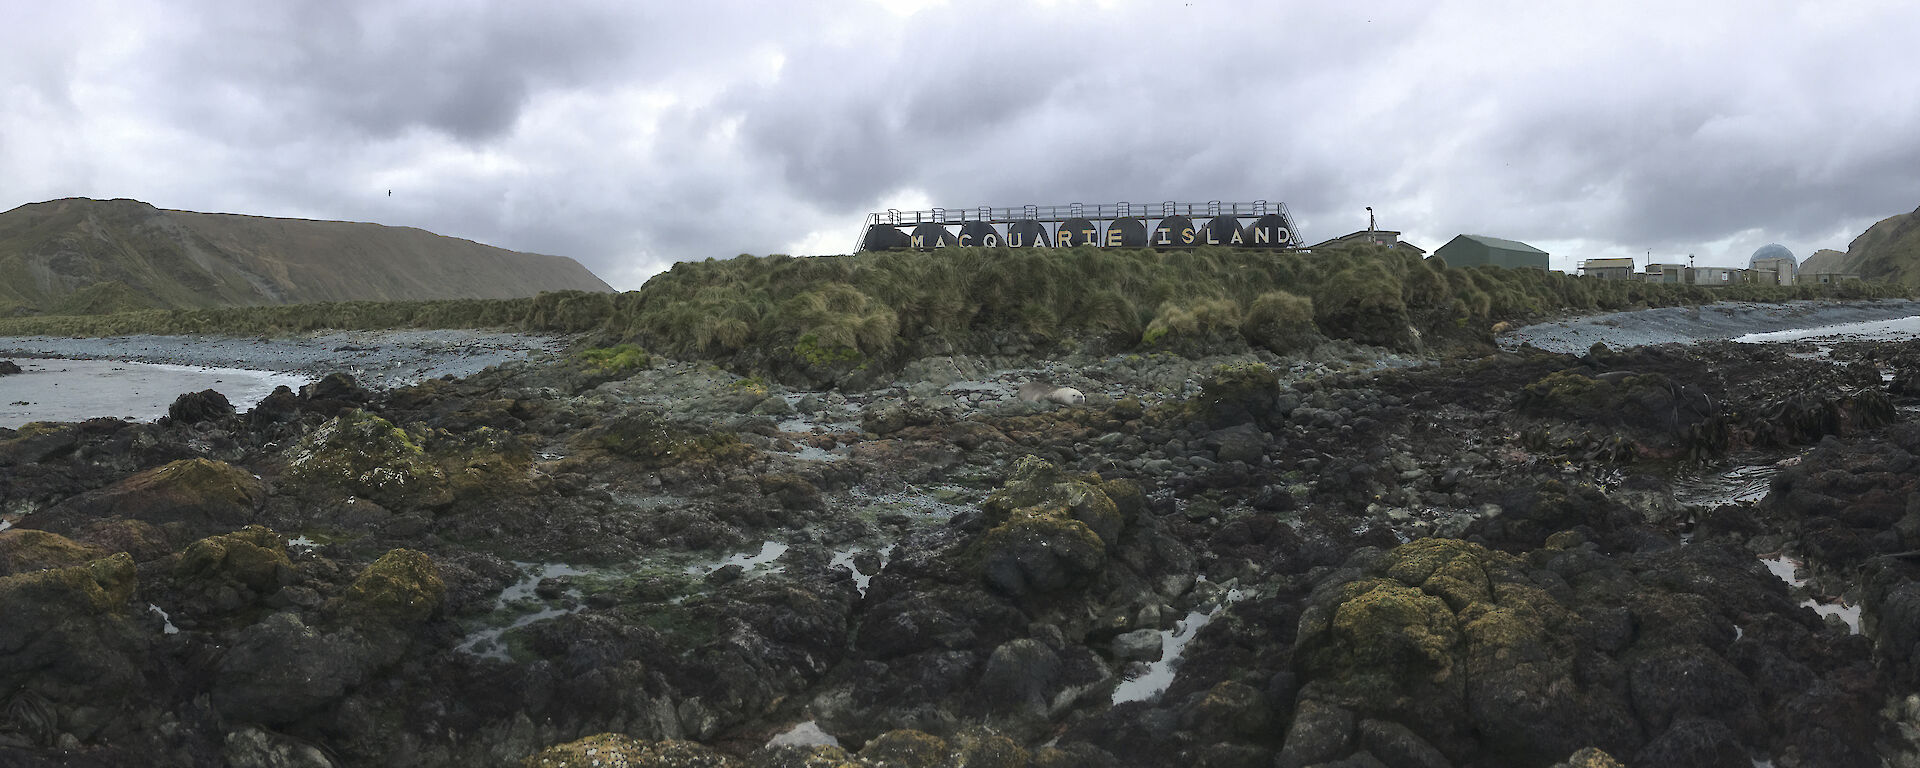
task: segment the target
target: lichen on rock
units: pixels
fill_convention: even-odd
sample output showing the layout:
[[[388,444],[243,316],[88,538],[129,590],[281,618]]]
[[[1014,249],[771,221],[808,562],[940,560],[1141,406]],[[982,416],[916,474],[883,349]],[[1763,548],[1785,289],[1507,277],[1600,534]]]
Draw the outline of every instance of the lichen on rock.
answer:
[[[298,444],[287,457],[288,475],[296,481],[334,487],[346,493],[370,498],[385,506],[398,508],[414,503],[436,504],[448,501],[447,478],[410,434],[384,419],[362,410],[350,410],[322,424]]]

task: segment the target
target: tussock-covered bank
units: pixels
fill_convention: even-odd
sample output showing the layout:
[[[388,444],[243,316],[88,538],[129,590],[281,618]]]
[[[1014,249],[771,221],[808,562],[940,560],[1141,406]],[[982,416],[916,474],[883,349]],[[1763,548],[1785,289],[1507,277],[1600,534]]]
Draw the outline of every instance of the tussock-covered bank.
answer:
[[[1266,253],[1220,249],[1158,252],[1081,248],[1045,250],[954,248],[935,253],[871,253],[825,258],[751,257],[681,263],[636,291],[617,294],[557,292],[526,299],[333,303],[290,306],[0,319],[0,335],[113,335],[133,333],[275,334],[323,329],[490,328],[594,335],[596,343],[635,342],[656,352],[803,385],[872,382],[918,356],[952,354],[1040,354],[1067,350],[1195,353],[1226,348],[1294,351],[1325,337],[1412,351],[1486,348],[1491,325],[1560,313],[1699,304],[1722,300],[1762,301],[1906,296],[1905,288],[1856,282],[1832,286],[1718,288],[1593,280],[1531,270],[1448,267],[1442,262],[1369,246],[1314,253]]]

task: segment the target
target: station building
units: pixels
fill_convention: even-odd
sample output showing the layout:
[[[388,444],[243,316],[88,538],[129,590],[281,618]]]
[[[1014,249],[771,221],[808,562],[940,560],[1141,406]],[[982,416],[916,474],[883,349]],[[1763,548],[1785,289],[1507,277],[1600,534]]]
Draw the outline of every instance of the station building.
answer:
[[[1529,267],[1544,270],[1548,269],[1549,253],[1521,242],[1481,235],[1460,234],[1434,251],[1434,255],[1441,257],[1449,267],[1476,266],[1497,266],[1513,268]]]

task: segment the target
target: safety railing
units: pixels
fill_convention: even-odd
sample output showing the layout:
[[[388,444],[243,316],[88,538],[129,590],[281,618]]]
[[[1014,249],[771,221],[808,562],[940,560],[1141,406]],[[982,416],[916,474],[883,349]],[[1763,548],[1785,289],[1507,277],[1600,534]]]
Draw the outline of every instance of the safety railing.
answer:
[[[966,209],[933,208],[928,210],[908,211],[894,209],[868,214],[866,225],[914,226],[921,224],[962,224],[971,222],[1010,223],[1026,220],[1055,223],[1077,218],[1108,220],[1121,218],[1182,216],[1211,218],[1216,216],[1257,217],[1276,213],[1291,218],[1284,204],[1258,200],[1250,202],[1226,202],[1184,203],[1171,201],[1156,203],[1071,204],[1042,206],[1034,205],[999,208],[988,206]]]

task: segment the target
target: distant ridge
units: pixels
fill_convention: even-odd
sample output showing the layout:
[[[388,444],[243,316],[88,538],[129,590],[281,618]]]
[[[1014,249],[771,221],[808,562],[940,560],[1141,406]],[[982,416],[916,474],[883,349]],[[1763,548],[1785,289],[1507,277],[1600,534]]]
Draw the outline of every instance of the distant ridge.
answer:
[[[24,205],[0,214],[0,314],[88,314],[150,308],[197,308],[337,301],[523,297],[554,290],[612,291],[609,286],[572,258],[517,252],[408,227],[167,210],[134,200],[71,198]]]

